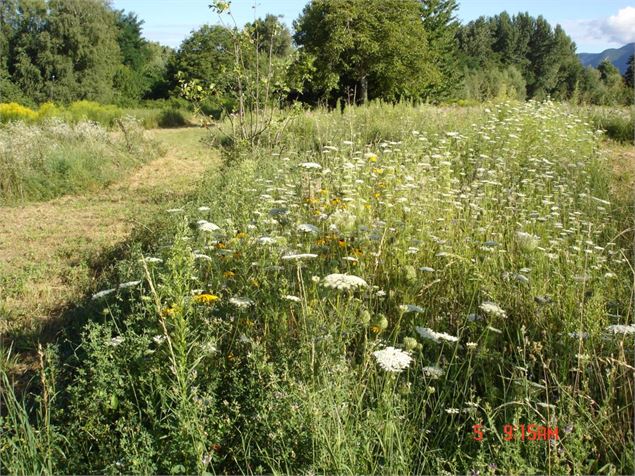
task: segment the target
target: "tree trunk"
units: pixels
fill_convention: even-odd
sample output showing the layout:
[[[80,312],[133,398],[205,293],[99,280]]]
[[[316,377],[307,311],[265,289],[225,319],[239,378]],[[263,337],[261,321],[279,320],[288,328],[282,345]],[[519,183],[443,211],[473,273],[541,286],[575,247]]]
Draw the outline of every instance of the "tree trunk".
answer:
[[[365,75],[361,78],[360,83],[360,101],[363,105],[364,104],[368,101],[368,82],[367,75]]]

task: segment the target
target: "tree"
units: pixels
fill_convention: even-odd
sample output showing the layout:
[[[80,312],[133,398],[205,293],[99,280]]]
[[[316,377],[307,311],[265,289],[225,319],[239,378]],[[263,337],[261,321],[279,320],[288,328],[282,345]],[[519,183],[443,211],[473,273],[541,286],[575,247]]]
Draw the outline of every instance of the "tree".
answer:
[[[11,45],[10,72],[13,80],[28,97],[38,102],[49,100],[64,102],[80,99],[88,99],[108,102],[112,97],[113,78],[120,59],[120,54],[116,39],[117,31],[112,12],[108,4],[102,0],[24,0],[19,3],[18,15],[15,21],[15,34]]]
[[[177,87],[176,73],[180,72],[189,80],[197,80],[208,84],[213,83],[218,91],[226,91],[231,83],[231,76],[234,65],[234,55],[231,31],[227,27],[216,25],[204,25],[200,29],[193,31],[189,37],[184,40],[169,66],[169,73],[173,80],[173,87]]]
[[[455,15],[458,8],[457,0],[420,0],[422,11],[423,24],[426,32],[429,47],[430,59],[441,75],[440,81],[432,87],[430,92],[436,97],[447,97],[460,81],[461,70],[458,55],[458,42],[457,35],[460,25]]]
[[[421,97],[429,87],[439,81],[441,75],[431,62],[427,36],[422,19],[421,4],[415,0],[315,0],[306,6],[301,16],[294,24],[296,32],[294,38],[301,51],[301,55],[315,73],[305,86],[317,97],[356,97],[361,103],[372,97],[390,100]]]
[[[627,65],[627,69],[623,77],[625,83],[627,87],[633,90],[634,86],[635,76],[635,55],[631,55],[628,61]]]
[[[251,23],[247,23],[244,28],[256,46],[259,52],[269,56],[270,51],[273,56],[282,58],[286,57],[290,54],[292,49],[291,44],[292,39],[288,27],[280,22],[279,17],[269,14],[263,19],[258,19]]]

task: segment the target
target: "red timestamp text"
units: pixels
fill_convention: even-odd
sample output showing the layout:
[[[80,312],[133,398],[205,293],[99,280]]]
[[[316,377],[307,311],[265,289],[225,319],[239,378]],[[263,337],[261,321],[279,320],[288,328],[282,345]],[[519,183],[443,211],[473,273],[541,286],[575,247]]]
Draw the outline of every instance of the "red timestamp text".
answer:
[[[534,424],[518,424],[520,425],[505,424],[502,429],[504,441],[539,441],[558,440],[559,436],[558,427],[552,427]],[[481,424],[472,425],[473,439],[476,441],[483,441],[484,435]]]

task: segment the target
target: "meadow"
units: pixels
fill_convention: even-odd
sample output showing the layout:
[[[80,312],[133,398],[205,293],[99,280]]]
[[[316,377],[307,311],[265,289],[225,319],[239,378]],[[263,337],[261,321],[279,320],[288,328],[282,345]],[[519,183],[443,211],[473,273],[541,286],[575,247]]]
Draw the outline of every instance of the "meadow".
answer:
[[[69,308],[66,324],[52,343],[36,348],[31,381],[18,380],[13,370],[20,358],[5,340],[0,367],[4,408],[0,421],[0,466],[5,473],[316,474],[630,474],[634,472],[633,219],[632,175],[616,177],[614,159],[591,113],[551,102],[491,103],[470,108],[375,104],[338,111],[300,111],[267,132],[256,149],[233,149],[225,154],[226,166],[203,175],[195,190],[155,215]],[[222,129],[212,131],[212,144],[228,143]]]

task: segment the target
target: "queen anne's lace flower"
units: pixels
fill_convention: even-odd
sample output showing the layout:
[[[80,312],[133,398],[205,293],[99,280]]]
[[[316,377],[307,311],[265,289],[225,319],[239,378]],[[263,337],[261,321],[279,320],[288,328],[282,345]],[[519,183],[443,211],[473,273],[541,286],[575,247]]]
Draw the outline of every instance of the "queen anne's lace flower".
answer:
[[[219,228],[216,224],[206,221],[208,220],[200,220],[197,222],[198,228],[201,231],[210,232],[214,232],[220,230],[220,226]]]
[[[416,305],[410,304],[403,304],[399,306],[400,310],[405,313],[423,313],[424,309],[421,307]]]
[[[94,294],[93,293],[92,300],[96,300],[106,296],[116,291],[116,289],[112,288],[113,289],[108,289],[100,291]]]
[[[355,289],[368,286],[367,282],[363,279],[357,276],[345,274],[334,273],[326,276],[321,280],[323,286],[330,288],[341,290],[346,290]]]
[[[437,379],[443,376],[445,372],[444,371],[444,370],[438,367],[434,366],[433,366],[422,367],[422,371],[424,375],[432,379]]]
[[[416,327],[416,330],[422,338],[433,340],[435,342],[439,342],[440,340],[444,340],[450,342],[457,342],[458,338],[449,334],[441,332],[436,332],[429,328],[420,327]]]
[[[320,169],[322,168],[320,164],[315,162],[306,162],[299,164],[299,166],[305,169]]]
[[[373,354],[379,365],[386,371],[399,373],[406,369],[409,366],[413,359],[408,352],[392,347],[387,347],[383,349],[373,352]]]
[[[254,305],[254,301],[248,298],[242,297],[233,297],[229,299],[229,302],[235,306],[240,309],[245,309],[250,307]]]
[[[492,302],[487,301],[482,303],[479,307],[484,313],[495,317],[499,317],[503,318],[507,317],[506,311],[496,304]]]
[[[288,261],[292,260],[296,261],[306,259],[311,259],[316,258],[319,256],[317,254],[305,253],[298,253],[294,254],[288,254],[281,257],[282,260],[286,260]]]
[[[298,231],[306,233],[318,234],[319,230],[316,226],[311,224],[303,223],[304,224],[299,224],[297,227]]]
[[[635,325],[611,325],[606,328],[606,329],[609,333],[616,334],[635,334]]]

